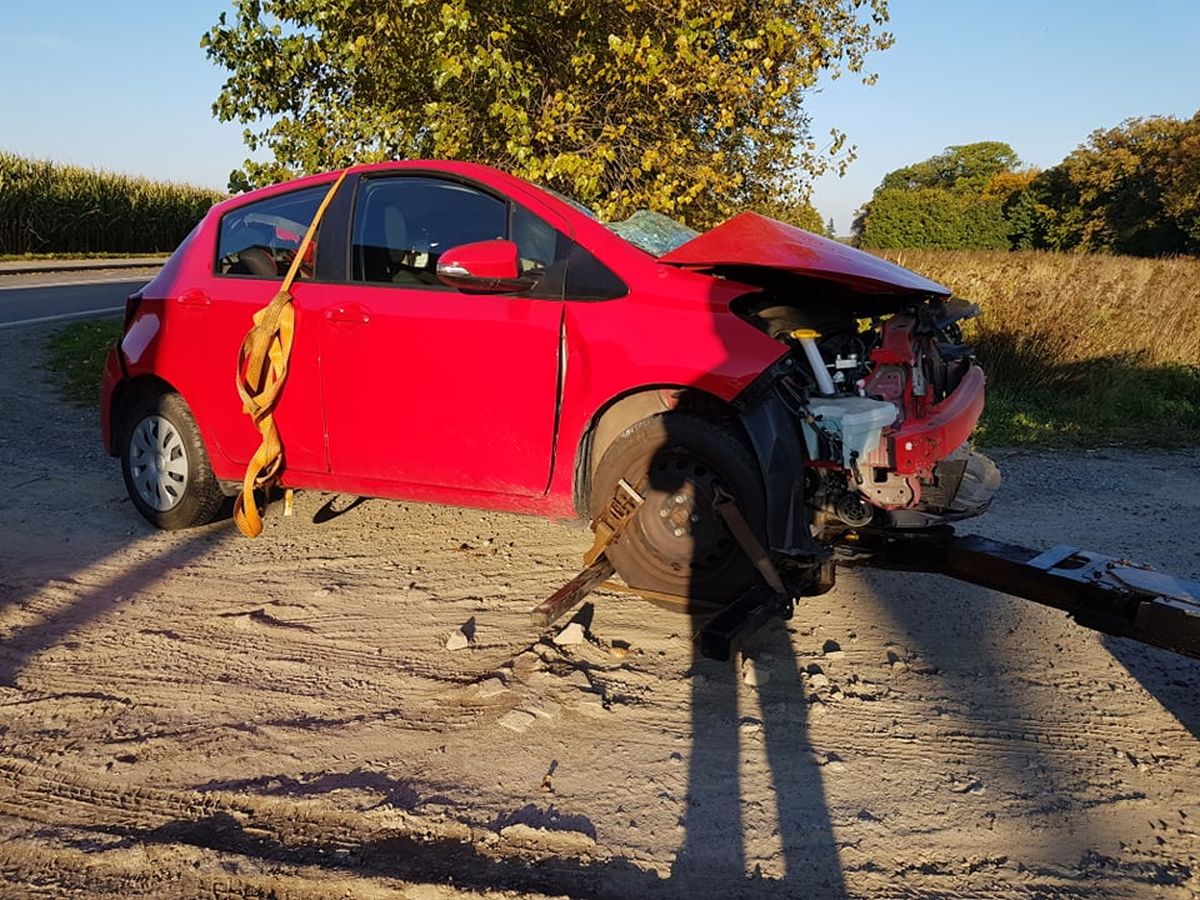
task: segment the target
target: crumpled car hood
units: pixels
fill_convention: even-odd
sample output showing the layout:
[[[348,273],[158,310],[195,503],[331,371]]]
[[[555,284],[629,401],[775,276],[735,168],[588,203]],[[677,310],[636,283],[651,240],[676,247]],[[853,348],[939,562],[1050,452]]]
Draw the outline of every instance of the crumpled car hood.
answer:
[[[831,282],[858,294],[905,297],[952,294],[947,288],[909,270],[864,252],[748,210],[659,257],[660,262],[688,268],[711,270],[730,270],[738,280],[754,282],[753,269],[765,269]]]

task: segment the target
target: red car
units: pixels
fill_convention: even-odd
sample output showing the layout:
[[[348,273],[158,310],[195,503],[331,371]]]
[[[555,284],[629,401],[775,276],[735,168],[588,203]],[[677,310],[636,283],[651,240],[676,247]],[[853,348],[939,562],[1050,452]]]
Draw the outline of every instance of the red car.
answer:
[[[695,597],[726,597],[757,576],[713,502],[728,492],[776,566],[798,592],[811,586],[822,546],[852,530],[921,527],[982,512],[1000,482],[995,467],[966,444],[984,405],[984,379],[957,325],[978,310],[922,276],[829,240],[747,211],[702,235],[653,212],[608,225],[572,201],[492,168],[454,162],[397,162],[354,169],[333,198],[294,289],[296,324],[290,372],[275,416],[285,447],[284,486],[589,520],[607,507],[622,478],[646,499],[608,554],[630,586]],[[259,190],[213,206],[153,280],[127,302],[123,337],[107,358],[101,409],[105,447],[120,459],[130,497],[143,516],[164,529],[205,524],[228,504],[260,439],[235,392],[235,360],[253,314],[274,295],[334,174],[323,174]]]

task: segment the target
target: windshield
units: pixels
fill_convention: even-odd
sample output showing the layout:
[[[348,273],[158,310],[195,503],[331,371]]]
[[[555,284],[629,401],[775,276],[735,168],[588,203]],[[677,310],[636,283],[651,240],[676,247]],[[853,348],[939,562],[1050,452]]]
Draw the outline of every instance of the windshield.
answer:
[[[663,214],[642,209],[622,221],[602,223],[605,227],[636,247],[656,257],[661,257],[698,236],[699,232]],[[577,200],[541,184],[541,189],[593,219],[599,219],[595,212]]]
[[[606,227],[630,243],[656,257],[661,257],[698,236],[699,232],[660,213],[640,209],[624,221],[606,223]]]

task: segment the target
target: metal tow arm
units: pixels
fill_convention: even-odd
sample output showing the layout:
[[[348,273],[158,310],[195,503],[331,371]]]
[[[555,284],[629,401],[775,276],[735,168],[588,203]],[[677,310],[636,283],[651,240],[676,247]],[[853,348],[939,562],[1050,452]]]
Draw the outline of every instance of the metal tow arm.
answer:
[[[535,627],[544,628],[553,623],[614,574],[614,567],[605,554],[606,549],[632,519],[644,501],[643,495],[625,480],[620,479],[614,496],[605,511],[592,522],[595,538],[592,546],[584,555],[585,569],[534,608],[530,616]]]
[[[722,518],[738,545],[762,576],[762,582],[753,586],[726,606],[714,606],[715,615],[699,630],[698,638],[701,655],[711,658],[728,661],[742,643],[774,617],[790,618],[794,602],[769,555],[745,519],[731,494],[717,486],[712,507]],[[595,541],[584,557],[585,569],[533,609],[531,614],[532,624],[543,629],[558,619],[598,587],[641,595],[654,602],[663,603],[694,614],[706,607],[687,598],[628,588],[609,581],[615,570],[605,551],[632,519],[644,501],[643,495],[626,481],[621,480],[610,504],[593,523]]]

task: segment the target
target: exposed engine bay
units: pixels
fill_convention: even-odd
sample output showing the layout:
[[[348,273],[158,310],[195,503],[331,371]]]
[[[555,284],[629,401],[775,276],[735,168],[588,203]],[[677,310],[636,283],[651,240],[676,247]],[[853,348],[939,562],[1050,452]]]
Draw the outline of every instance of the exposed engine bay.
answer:
[[[979,314],[979,307],[960,299],[935,296],[908,299],[898,308],[883,298],[866,296],[859,304],[827,303],[818,289],[808,303],[784,302],[774,290],[746,297],[734,310],[750,323],[792,347],[787,359],[775,371],[774,393],[792,414],[801,435],[804,454],[804,495],[814,538],[832,539],[848,530],[868,527],[919,528],[976,515],[986,510],[1000,483],[999,471],[989,459],[971,449],[966,439],[978,416],[977,408],[964,430],[962,411],[955,411],[961,444],[936,448],[924,423],[939,422],[951,406],[968,408],[963,396],[978,388],[982,407],[982,373],[962,335],[961,322]],[[938,440],[955,431],[949,428],[933,432]]]

